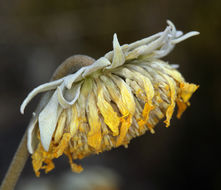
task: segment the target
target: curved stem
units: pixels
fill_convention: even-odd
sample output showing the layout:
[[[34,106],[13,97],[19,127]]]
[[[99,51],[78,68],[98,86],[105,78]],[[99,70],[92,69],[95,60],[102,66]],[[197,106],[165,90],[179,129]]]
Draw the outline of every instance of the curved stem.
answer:
[[[65,76],[66,75],[73,73],[77,71],[82,67],[90,65],[94,63],[95,61],[96,60],[88,56],[84,55],[74,55],[68,58],[62,63],[58,67],[55,71],[53,75],[52,76],[51,81],[59,79]]]
[[[1,185],[0,190],[13,190],[22,171],[28,158],[29,154],[27,148],[27,133],[26,131],[14,156],[12,161],[6,174]],[[62,63],[57,69],[54,73],[51,80],[55,80],[60,78],[66,75],[76,71],[83,66],[91,65],[94,61],[94,59],[90,57],[82,55],[76,55],[69,58]]]
[[[7,172],[3,180],[0,190],[13,190],[22,171],[28,158],[29,154],[27,148],[27,131],[26,131],[23,137],[15,154]],[[88,56],[84,55],[74,55],[65,60],[56,70],[53,75],[51,79],[51,81],[56,80],[63,77],[68,74],[72,73],[84,66],[91,65],[95,60],[92,58]]]
[[[0,188],[0,190],[13,190],[22,171],[28,158],[29,154],[27,148],[27,133],[26,131],[14,156],[12,161],[6,174],[3,180],[2,184]]]

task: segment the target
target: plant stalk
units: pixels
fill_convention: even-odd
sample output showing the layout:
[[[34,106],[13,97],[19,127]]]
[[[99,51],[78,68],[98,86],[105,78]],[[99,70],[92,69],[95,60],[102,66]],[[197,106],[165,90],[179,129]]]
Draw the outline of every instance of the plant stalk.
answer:
[[[27,131],[26,131],[23,137],[15,154],[7,172],[3,180],[0,190],[13,190],[24,167],[29,155],[27,148]],[[76,55],[70,57],[63,62],[56,70],[53,75],[51,79],[51,81],[56,80],[63,77],[68,74],[75,72],[81,68],[81,67],[91,65],[95,60],[92,58],[88,56],[84,55]]]
[[[14,156],[7,172],[5,176],[1,185],[0,190],[13,190],[23,169],[28,158],[29,154],[27,148],[27,132],[24,133],[26,134],[24,134],[17,150]]]

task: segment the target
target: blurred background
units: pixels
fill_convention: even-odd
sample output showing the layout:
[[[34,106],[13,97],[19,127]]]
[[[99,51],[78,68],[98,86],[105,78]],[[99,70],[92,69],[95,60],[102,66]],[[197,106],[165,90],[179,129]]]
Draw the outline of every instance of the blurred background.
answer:
[[[220,149],[220,137],[221,131],[219,126],[221,99],[220,80],[220,56],[221,4],[219,0],[186,1],[168,0],[69,0],[64,1],[56,0],[46,0],[42,1],[32,0],[9,1],[1,0],[0,5],[0,122],[0,180],[2,180],[7,168],[27,126],[32,112],[40,98],[36,98],[28,107],[24,116],[20,114],[19,107],[26,95],[36,86],[48,81],[55,68],[66,58],[75,54],[85,54],[97,59],[112,49],[112,34],[117,33],[120,44],[133,42],[163,30],[166,26],[166,20],[170,19],[176,25],[177,29],[187,32],[194,30],[198,31],[202,34],[178,44],[172,53],[163,59],[173,64],[180,64],[179,69],[188,82],[192,82],[201,86],[191,99],[191,105],[179,120],[173,117],[171,125],[167,130],[162,123],[156,127],[156,134],[152,135],[148,132],[144,135],[133,140],[127,149],[122,147],[96,156],[91,156],[78,162],[84,166],[84,172],[80,174],[71,174],[67,157],[64,157],[55,160],[56,169],[46,175],[42,173],[40,178],[36,178],[29,159],[16,189],[54,189],[75,190],[86,189],[128,190],[138,189],[142,190],[205,189],[221,190],[221,164],[219,155]]]

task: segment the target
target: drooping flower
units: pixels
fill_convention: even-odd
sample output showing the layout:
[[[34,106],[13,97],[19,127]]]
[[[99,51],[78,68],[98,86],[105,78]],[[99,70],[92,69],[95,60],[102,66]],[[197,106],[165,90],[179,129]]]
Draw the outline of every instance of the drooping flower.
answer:
[[[178,119],[189,105],[189,99],[199,86],[186,82],[177,69],[177,65],[170,65],[166,62],[160,59],[168,54],[174,47],[178,43],[190,37],[198,34],[198,32],[190,32],[184,35],[181,31],[177,31],[172,23],[168,20],[168,25],[164,31],[133,43],[120,46],[116,34],[114,34],[113,45],[113,51],[108,52],[105,56],[97,60],[91,65],[83,67],[77,71],[54,81],[41,85],[33,90],[26,98],[21,106],[21,113],[23,113],[26,106],[33,97],[41,92],[46,92],[28,128],[28,149],[32,156],[33,169],[38,177],[40,174],[39,169],[45,169],[46,173],[54,168],[53,159],[59,157],[63,154],[68,156],[72,170],[79,173],[83,168],[72,161],[78,159],[81,159],[92,154],[97,154],[110,149],[118,147],[122,145],[126,147],[132,138],[142,135],[148,130],[153,134],[155,125],[163,118],[167,128],[168,128],[176,103],[178,107]]]

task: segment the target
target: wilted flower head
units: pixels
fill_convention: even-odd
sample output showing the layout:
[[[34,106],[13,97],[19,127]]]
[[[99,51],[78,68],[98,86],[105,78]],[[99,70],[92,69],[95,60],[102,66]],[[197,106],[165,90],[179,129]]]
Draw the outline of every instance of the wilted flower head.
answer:
[[[116,34],[114,35],[113,44],[113,50],[97,60],[91,65],[83,67],[76,72],[54,81],[41,85],[33,90],[24,101],[21,107],[22,114],[25,107],[34,96],[41,92],[47,92],[40,104],[29,125],[28,134],[28,149],[32,156],[33,169],[38,177],[40,174],[39,170],[43,168],[47,172],[54,168],[53,159],[65,154],[68,156],[72,170],[76,172],[80,172],[82,167],[74,163],[73,159],[81,159],[91,154],[96,154],[123,145],[126,147],[132,138],[142,135],[148,130],[154,134],[154,127],[161,119],[165,117],[165,123],[168,128],[176,103],[178,107],[177,117],[179,118],[189,104],[189,99],[198,87],[194,84],[187,83],[182,76],[176,69],[178,65],[171,65],[159,59],[168,54],[176,44],[190,37],[198,34],[198,32],[191,32],[183,35],[181,31],[177,31],[172,23],[168,20],[168,25],[164,31],[133,43],[120,46]]]

